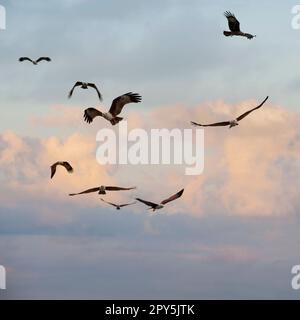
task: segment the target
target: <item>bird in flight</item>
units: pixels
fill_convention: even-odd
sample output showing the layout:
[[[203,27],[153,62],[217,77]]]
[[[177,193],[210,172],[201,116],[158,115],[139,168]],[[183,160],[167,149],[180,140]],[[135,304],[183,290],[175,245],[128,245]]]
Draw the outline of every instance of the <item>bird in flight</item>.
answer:
[[[73,193],[68,195],[71,196],[73,196],[78,195],[91,193],[98,192],[98,194],[106,194],[106,191],[126,191],[134,189],[136,189],[136,187],[131,187],[127,188],[112,186],[102,186],[93,188],[77,193]]]
[[[94,88],[96,91],[100,101],[102,101],[102,96],[96,85],[93,83],[89,83],[78,81],[74,84],[74,85],[70,92],[69,93],[68,97],[71,98],[73,93],[74,89],[79,86],[83,89],[88,89],[88,87]]]
[[[37,65],[39,62],[44,61],[50,62],[52,60],[48,57],[41,57],[36,60],[33,60],[27,57],[20,57],[19,60],[19,62],[22,62],[27,60],[28,61],[29,61],[35,65]]]
[[[124,94],[114,99],[108,112],[104,113],[94,108],[89,108],[84,111],[84,119],[87,123],[91,123],[95,117],[100,116],[111,122],[112,125],[115,125],[123,119],[122,117],[118,117],[118,116],[121,112],[124,106],[129,103],[137,103],[141,102],[142,99],[140,95],[136,93],[129,92],[129,93]]]
[[[184,189],[183,189],[179,191],[179,192],[172,196],[160,202],[160,204],[155,203],[151,202],[138,198],[135,199],[140,202],[141,202],[150,207],[149,209],[152,209],[154,211],[160,209],[161,209],[165,206],[164,205],[181,197],[184,191]]]
[[[129,203],[125,204],[121,204],[119,205],[109,202],[108,202],[101,198],[102,201],[113,206],[118,210],[119,210],[123,207],[135,204],[136,202]]]
[[[53,178],[56,172],[57,165],[58,166],[63,166],[69,173],[73,173],[73,171],[74,171],[72,167],[68,162],[64,161],[59,161],[50,166],[51,170],[51,179]]]
[[[238,117],[236,119],[228,121],[220,122],[209,124],[202,124],[191,121],[191,124],[197,126],[206,127],[210,126],[214,127],[219,126],[229,126],[229,128],[231,128],[238,125],[239,124],[238,122],[240,121],[255,110],[256,110],[262,107],[265,102],[267,101],[268,97],[268,95],[261,104],[260,104],[256,107],[250,110],[249,110]]]
[[[230,31],[225,31],[222,33],[226,36],[241,36],[245,37],[250,40],[251,39],[257,36],[247,33],[241,32],[240,28],[240,24],[238,20],[236,19],[235,15],[228,11],[227,10],[224,14],[228,21],[228,24]]]

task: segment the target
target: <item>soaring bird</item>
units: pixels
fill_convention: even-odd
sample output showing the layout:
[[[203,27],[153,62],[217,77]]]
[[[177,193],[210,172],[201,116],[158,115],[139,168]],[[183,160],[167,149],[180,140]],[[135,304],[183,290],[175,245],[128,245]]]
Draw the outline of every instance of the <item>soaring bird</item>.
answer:
[[[224,14],[228,21],[228,24],[230,31],[225,31],[222,33],[226,36],[241,36],[245,37],[249,39],[256,37],[256,35],[254,35],[247,33],[241,32],[240,28],[240,24],[238,20],[236,19],[235,15],[228,11],[227,10]]]
[[[129,190],[136,189],[136,187],[122,188],[123,187],[109,186],[105,186],[101,185],[103,186],[93,188],[77,193],[73,193],[68,195],[71,196],[73,196],[78,195],[91,193],[96,192],[98,192],[98,194],[106,194],[106,191],[125,191]]]
[[[94,83],[89,83],[78,81],[74,84],[74,85],[70,92],[69,93],[68,97],[71,98],[73,93],[74,89],[79,86],[83,89],[88,89],[88,87],[94,88],[96,91],[98,95],[100,101],[102,101],[102,96],[97,87]]]
[[[48,57],[41,57],[36,60],[33,60],[27,57],[20,57],[19,60],[19,62],[27,61],[26,60],[31,62],[35,65],[36,65],[41,61],[45,61],[49,62],[52,60]]]
[[[238,125],[239,124],[238,122],[240,121],[255,110],[256,110],[262,107],[265,102],[267,101],[268,97],[268,95],[263,102],[256,107],[244,113],[235,119],[233,120],[228,121],[220,122],[209,124],[201,124],[191,121],[191,124],[197,126],[205,127],[212,126],[212,127],[217,126],[229,126],[229,128],[231,128]]]
[[[105,200],[101,198],[102,201],[113,206],[118,210],[119,210],[123,207],[135,204],[136,202],[129,203],[125,204],[121,204],[119,205],[106,201]]]
[[[68,162],[64,161],[59,161],[50,166],[51,170],[51,179],[52,179],[56,172],[56,169],[58,165],[62,166],[70,173],[74,172],[72,167]]]
[[[112,126],[118,123],[119,121],[123,120],[123,118],[116,116],[120,114],[124,106],[129,103],[137,103],[141,102],[142,99],[140,95],[136,93],[129,92],[127,93],[122,95],[114,99],[109,110],[109,112],[103,113],[100,111],[94,108],[89,108],[84,111],[84,119],[87,123],[91,123],[95,117],[100,116],[111,122]]]
[[[136,198],[136,200],[141,202],[150,207],[149,209],[152,209],[154,211],[160,209],[162,209],[166,203],[173,201],[181,197],[184,191],[184,189],[183,189],[179,191],[179,192],[172,196],[160,202],[160,204],[155,203],[143,200],[139,198]]]

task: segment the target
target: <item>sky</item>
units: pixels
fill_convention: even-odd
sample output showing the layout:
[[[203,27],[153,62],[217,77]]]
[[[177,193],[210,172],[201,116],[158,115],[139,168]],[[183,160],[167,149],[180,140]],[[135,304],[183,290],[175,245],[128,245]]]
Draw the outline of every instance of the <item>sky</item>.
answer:
[[[0,264],[7,269],[7,290],[0,290],[0,299],[270,299],[300,299],[300,292],[291,288],[292,267],[300,263],[299,251],[300,205],[300,119],[298,109],[300,75],[298,65],[300,45],[300,31],[291,28],[293,1],[235,1],[177,0],[151,1],[54,0],[50,1],[26,0],[0,1],[6,9],[7,30],[0,30],[1,57],[0,88]],[[127,106],[124,115],[130,128],[181,128],[190,128],[190,121],[205,122],[227,120],[247,110],[269,96],[266,104],[233,129],[221,128],[205,130],[205,164],[203,174],[196,176],[185,176],[182,166],[100,165],[96,162],[97,130],[110,126],[104,119],[98,119],[88,126],[81,117],[85,107],[108,108],[113,98],[130,91],[141,93],[143,99],[141,104]],[[185,187],[183,197],[153,215],[141,204],[117,211],[103,203],[96,194],[84,197],[70,198],[67,194],[104,184],[138,186],[137,190],[105,196],[108,201],[127,202],[137,196],[158,202]],[[242,30],[258,35],[252,40],[223,37],[223,30],[229,29],[223,12],[227,10],[233,12],[240,21]],[[77,90],[69,101],[67,95],[76,80],[96,82],[105,99],[100,104],[92,90]],[[69,160],[75,168],[74,174],[70,175],[59,169],[54,179],[50,180],[50,165],[59,160]],[[50,56],[53,62],[34,65],[17,61],[20,56]]]

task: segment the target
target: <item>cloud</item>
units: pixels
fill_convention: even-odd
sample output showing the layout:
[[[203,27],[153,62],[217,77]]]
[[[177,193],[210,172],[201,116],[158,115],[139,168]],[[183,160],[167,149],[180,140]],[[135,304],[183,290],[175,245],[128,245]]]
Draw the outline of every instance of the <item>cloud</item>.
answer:
[[[0,137],[1,147],[0,151],[1,181],[1,202],[3,207],[18,208],[29,208],[40,213],[39,217],[43,220],[48,220],[51,225],[56,218],[58,222],[62,220],[61,217],[62,213],[58,207],[68,203],[72,208],[72,203],[76,203],[81,200],[82,205],[87,207],[99,205],[99,199],[92,197],[88,199],[72,199],[67,195],[71,192],[78,192],[86,188],[103,184],[116,184],[114,177],[110,175],[104,167],[99,165],[95,160],[95,142],[93,138],[75,133],[62,140],[55,137],[51,137],[43,139],[34,139],[26,137],[21,137],[12,132],[5,132]],[[75,169],[74,175],[69,174],[61,168],[59,168],[55,177],[50,181],[50,165],[59,160],[67,160],[71,162]],[[64,207],[63,210],[66,215],[71,209]],[[53,203],[57,205],[53,209]]]
[[[64,127],[62,128],[71,127],[76,127],[81,122],[83,117],[83,113],[82,108],[77,107],[67,107],[63,105],[55,105],[48,108],[50,109],[48,114],[41,116],[32,116],[30,120],[30,124],[37,127]]]
[[[299,77],[297,65],[299,48],[298,33],[290,28],[290,9],[293,3],[268,1],[261,3],[258,13],[256,1],[247,4],[235,1],[220,3],[209,1],[90,1],[88,6],[84,0],[23,1],[13,0],[5,3],[9,18],[7,30],[1,34],[1,79],[0,192],[0,261],[9,271],[9,287],[2,298],[144,298],[148,299],[243,298],[299,298],[289,285],[291,265],[299,263],[299,158],[300,138],[298,113],[288,112],[285,107],[298,109],[298,87],[290,84]],[[95,162],[96,131],[108,125],[100,118],[89,126],[81,120],[84,107],[98,107],[97,95],[80,92],[67,102],[67,94],[75,80],[95,82],[104,94],[103,108],[107,110],[113,98],[128,91],[136,91],[143,95],[143,103],[126,109],[130,128],[189,128],[189,120],[208,122],[226,119],[242,112],[257,102],[245,99],[271,94],[270,103],[232,130],[222,128],[205,130],[205,172],[199,177],[186,177],[181,167],[163,166],[100,166]],[[108,200],[123,201],[138,195],[157,202],[184,186],[185,192],[182,198],[152,216],[141,203],[118,212],[99,201],[97,194],[70,199],[67,194],[102,183],[137,184],[137,191],[107,195]],[[228,25],[222,13],[232,6],[245,28],[259,36],[253,41],[224,38],[222,32]],[[56,178],[50,181],[50,164],[62,158],[71,161],[76,169],[71,176],[59,167]],[[37,56],[45,54],[51,56],[52,62],[35,68],[30,64],[18,64],[19,55]],[[281,47],[275,37],[269,37],[269,25],[281,40]],[[23,122],[29,115],[33,115],[28,123]],[[286,12],[286,19],[282,19],[282,12]]]
[[[173,216],[159,215],[152,219],[161,232],[152,235],[140,233],[143,217],[130,214],[95,214],[93,220],[88,212],[83,212],[81,220],[75,220],[72,225],[77,230],[86,229],[84,234],[78,233],[68,234],[64,229],[64,234],[40,235],[42,234],[12,236],[2,234],[0,243],[1,261],[10,271],[8,289],[3,294],[3,299],[10,298],[67,298],[71,299],[94,298],[111,299],[140,298],[144,299],[189,298],[241,299],[278,298],[297,298],[297,294],[289,285],[291,277],[290,270],[292,265],[297,263],[299,236],[296,220],[290,222],[285,218],[277,219],[244,219],[240,217],[195,219],[184,216]],[[279,233],[276,238],[267,239],[265,233],[279,226]]]
[[[67,194],[103,184],[138,185],[138,190],[128,193],[109,195],[118,201],[139,195],[154,201],[159,201],[185,186],[185,193],[181,199],[167,206],[163,211],[171,213],[184,213],[201,216],[211,211],[231,215],[248,215],[252,216],[296,214],[299,204],[295,192],[299,186],[299,179],[294,178],[300,171],[298,151],[300,145],[299,116],[278,106],[273,106],[269,103],[242,121],[238,127],[229,130],[225,128],[206,128],[205,133],[205,169],[201,176],[185,176],[181,167],[167,166],[102,166],[97,163],[95,157],[97,145],[95,139],[95,130],[105,123],[100,117],[82,133],[74,132],[64,138],[51,137],[36,139],[21,136],[11,131],[7,131],[2,134],[0,140],[1,151],[0,162],[4,185],[2,199],[5,203],[20,202],[29,197],[33,201],[37,198],[47,201],[58,201],[64,203],[71,203]],[[190,128],[189,120],[205,122],[216,121],[232,118],[258,103],[252,100],[233,105],[226,104],[222,101],[201,105],[193,109],[181,105],[156,108],[152,111],[128,114],[128,127],[132,129],[138,126],[148,130],[152,128]],[[41,124],[59,127],[65,125],[76,128],[78,120],[79,111],[74,113],[72,107],[57,106],[50,109],[49,115],[33,121]],[[75,168],[75,174],[69,175],[60,168],[54,179],[49,180],[49,166],[57,160],[69,160]],[[88,196],[71,200],[83,206],[99,206],[98,197]],[[288,180],[284,172],[292,166],[293,171]],[[16,200],[10,195],[16,192],[20,195]],[[156,188],[164,181],[163,191]],[[117,131],[117,127],[112,128]]]

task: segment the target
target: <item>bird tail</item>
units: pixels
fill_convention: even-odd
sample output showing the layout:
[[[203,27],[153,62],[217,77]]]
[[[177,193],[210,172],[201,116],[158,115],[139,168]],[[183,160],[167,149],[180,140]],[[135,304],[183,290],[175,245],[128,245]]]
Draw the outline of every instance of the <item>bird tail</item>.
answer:
[[[232,34],[232,33],[228,31],[224,31],[223,34],[228,37],[229,36],[233,35]]]
[[[102,190],[100,190],[98,194],[106,194],[106,191]]]
[[[244,33],[244,36],[248,38],[249,40],[254,38],[255,37],[257,36],[255,35],[253,35],[248,33]]]
[[[110,121],[112,125],[115,125],[124,119],[121,117],[115,117],[111,120]]]

